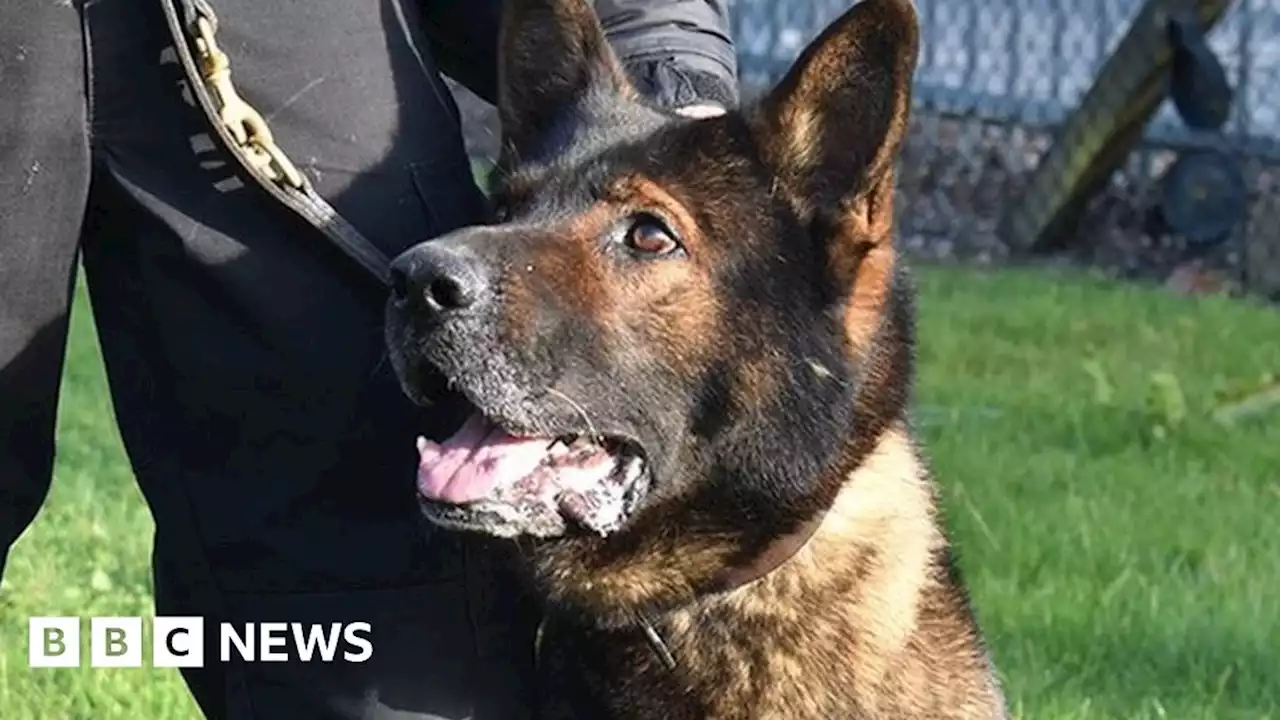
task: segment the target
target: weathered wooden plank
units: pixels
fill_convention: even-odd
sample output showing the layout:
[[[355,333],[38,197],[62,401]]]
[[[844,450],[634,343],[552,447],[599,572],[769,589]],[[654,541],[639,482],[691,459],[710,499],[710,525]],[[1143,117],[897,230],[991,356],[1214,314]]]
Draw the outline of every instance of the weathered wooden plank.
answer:
[[[1122,163],[1167,95],[1168,80],[1173,55],[1167,32],[1167,19],[1179,12],[1193,11],[1206,29],[1213,27],[1223,16],[1231,0],[1147,0],[1112,55],[1106,60],[1078,107],[1057,132],[1054,143],[1036,167],[1022,193],[1015,195],[1001,218],[1000,233],[1015,251],[1041,250],[1058,245],[1080,215],[1088,199]]]

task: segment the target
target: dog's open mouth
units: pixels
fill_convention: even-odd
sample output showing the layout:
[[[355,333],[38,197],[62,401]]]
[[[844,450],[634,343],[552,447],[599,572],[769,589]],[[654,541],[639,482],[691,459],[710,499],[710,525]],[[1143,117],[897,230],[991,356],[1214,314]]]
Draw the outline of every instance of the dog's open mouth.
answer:
[[[613,438],[513,436],[476,411],[453,436],[438,444],[419,437],[418,489],[425,515],[439,525],[504,537],[529,536],[548,538],[564,535],[575,525],[602,535],[618,531],[648,490],[649,472],[643,455],[633,443]]]

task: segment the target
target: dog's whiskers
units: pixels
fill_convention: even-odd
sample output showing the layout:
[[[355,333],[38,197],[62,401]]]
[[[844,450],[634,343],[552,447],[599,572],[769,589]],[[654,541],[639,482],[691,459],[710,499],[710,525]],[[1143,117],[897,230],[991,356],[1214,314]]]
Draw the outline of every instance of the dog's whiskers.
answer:
[[[603,436],[597,431],[589,416],[583,407],[566,394],[552,387],[547,387],[548,394],[553,394],[561,398],[578,412],[586,424],[591,437],[595,438],[599,441],[603,441]]]

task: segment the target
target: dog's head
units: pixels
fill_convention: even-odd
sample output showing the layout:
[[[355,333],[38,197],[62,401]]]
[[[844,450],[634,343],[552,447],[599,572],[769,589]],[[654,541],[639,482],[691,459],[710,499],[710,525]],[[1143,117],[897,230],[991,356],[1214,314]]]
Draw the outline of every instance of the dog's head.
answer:
[[[499,214],[495,224],[469,227],[417,246],[396,259],[386,327],[392,358],[406,392],[421,400],[440,375],[474,407],[473,417],[445,442],[420,441],[420,488],[427,517],[450,527],[502,536],[535,536],[534,569],[551,599],[584,608],[604,621],[687,599],[707,585],[718,570],[751,554],[829,505],[857,438],[900,416],[909,361],[910,319],[900,291],[891,236],[894,159],[907,122],[918,41],[916,15],[908,0],[864,0],[838,19],[805,49],[784,79],[755,106],[696,121],[651,106],[631,87],[586,0],[524,0],[508,2],[501,45],[499,105],[504,141],[495,194]]]

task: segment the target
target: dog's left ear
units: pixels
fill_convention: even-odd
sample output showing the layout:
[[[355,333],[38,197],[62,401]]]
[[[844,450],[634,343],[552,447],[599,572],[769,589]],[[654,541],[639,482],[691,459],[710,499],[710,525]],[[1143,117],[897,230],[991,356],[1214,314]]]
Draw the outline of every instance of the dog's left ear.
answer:
[[[755,120],[760,125],[760,150],[778,177],[779,185],[806,221],[829,220],[873,243],[886,239],[892,223],[893,163],[907,127],[919,42],[918,18],[910,0],[862,0],[829,26],[799,56],[788,73],[762,102]]]
[[[638,94],[611,48],[592,4],[587,0],[505,0],[499,49],[498,106],[504,140],[504,152],[522,153],[536,142],[541,134],[553,132],[558,123],[575,116],[589,115],[592,108],[636,98]]]

